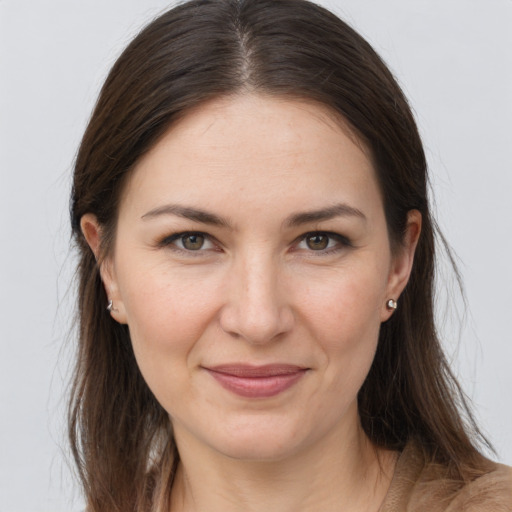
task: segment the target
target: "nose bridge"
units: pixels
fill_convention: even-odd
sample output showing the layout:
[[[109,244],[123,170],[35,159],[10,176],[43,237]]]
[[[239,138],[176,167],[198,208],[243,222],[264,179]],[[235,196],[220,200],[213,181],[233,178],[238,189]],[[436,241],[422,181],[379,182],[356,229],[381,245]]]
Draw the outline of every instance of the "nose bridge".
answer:
[[[223,316],[223,329],[252,343],[265,343],[273,339],[291,328],[292,315],[284,293],[280,287],[281,277],[281,272],[279,263],[270,251],[260,247],[246,250],[236,256],[232,266],[229,281],[229,292]]]
[[[268,314],[275,312],[277,304],[277,282],[279,278],[276,266],[272,260],[272,256],[262,251],[258,251],[258,253],[252,253],[241,260],[239,278],[242,286],[241,293],[241,305],[249,312],[256,312]]]

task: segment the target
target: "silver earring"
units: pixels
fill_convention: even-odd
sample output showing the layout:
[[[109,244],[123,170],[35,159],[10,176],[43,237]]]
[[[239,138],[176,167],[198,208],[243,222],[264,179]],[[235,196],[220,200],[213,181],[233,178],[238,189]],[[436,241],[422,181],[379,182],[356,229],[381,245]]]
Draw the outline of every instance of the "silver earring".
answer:
[[[107,307],[106,306],[107,311],[112,312],[117,312],[118,310],[113,307],[113,303],[112,299],[109,299]]]
[[[391,299],[389,299],[386,304],[387,308],[390,310],[396,310],[397,308],[397,303],[395,300]]]

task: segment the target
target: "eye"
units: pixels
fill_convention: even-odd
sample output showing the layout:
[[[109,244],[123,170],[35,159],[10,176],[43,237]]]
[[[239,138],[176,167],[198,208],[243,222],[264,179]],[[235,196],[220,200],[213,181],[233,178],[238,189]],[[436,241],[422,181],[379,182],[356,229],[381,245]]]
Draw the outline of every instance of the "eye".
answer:
[[[316,233],[306,236],[305,240],[304,240],[308,248],[312,250],[322,250],[326,249],[329,245],[330,240],[328,236],[320,233]]]
[[[170,246],[181,251],[192,252],[196,252],[215,249],[216,247],[207,234],[199,232],[186,232],[184,233],[178,233],[165,238],[160,244],[163,246]]]
[[[349,240],[343,236],[336,233],[328,232],[310,232],[302,236],[299,242],[296,246],[296,249],[318,252],[330,253],[347,246],[352,246]]]
[[[205,239],[204,235],[200,234],[190,234],[182,236],[178,241],[180,245],[181,244],[183,248],[189,250],[194,251],[202,249],[205,243]]]

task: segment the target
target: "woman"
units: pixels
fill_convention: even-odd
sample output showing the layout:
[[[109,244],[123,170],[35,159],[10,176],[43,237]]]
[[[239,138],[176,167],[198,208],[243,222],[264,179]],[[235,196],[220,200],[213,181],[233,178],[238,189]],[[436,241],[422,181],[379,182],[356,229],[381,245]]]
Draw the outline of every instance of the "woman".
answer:
[[[90,511],[121,510],[268,510],[291,511],[511,510],[512,478],[508,469],[485,460],[477,446],[483,441],[443,356],[433,323],[434,228],[427,199],[425,158],[415,123],[402,92],[381,60],[360,36],[329,12],[303,0],[190,1],[169,11],[145,28],[118,59],[106,81],[77,155],[72,202],[72,223],[81,258],[79,273],[80,344],[70,415],[71,440]]]

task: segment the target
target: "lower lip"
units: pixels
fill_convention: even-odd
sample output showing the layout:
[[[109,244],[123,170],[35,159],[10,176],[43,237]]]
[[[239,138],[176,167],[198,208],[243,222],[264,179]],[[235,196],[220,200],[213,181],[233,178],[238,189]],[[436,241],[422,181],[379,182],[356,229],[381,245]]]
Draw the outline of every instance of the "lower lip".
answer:
[[[295,372],[287,374],[258,377],[243,377],[206,369],[221,386],[237,395],[248,398],[266,398],[275,396],[290,388],[302,378],[307,370],[299,370]]]

